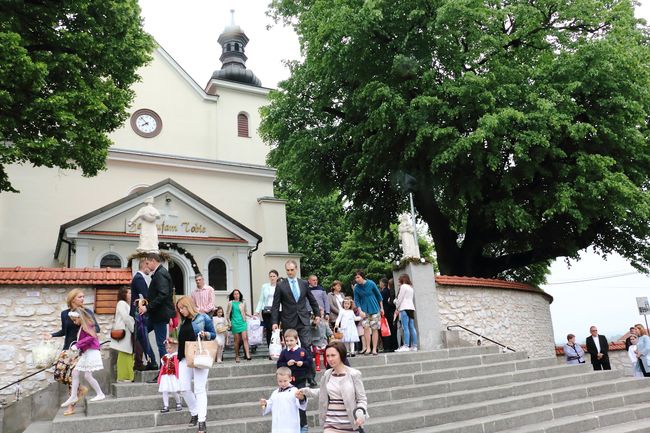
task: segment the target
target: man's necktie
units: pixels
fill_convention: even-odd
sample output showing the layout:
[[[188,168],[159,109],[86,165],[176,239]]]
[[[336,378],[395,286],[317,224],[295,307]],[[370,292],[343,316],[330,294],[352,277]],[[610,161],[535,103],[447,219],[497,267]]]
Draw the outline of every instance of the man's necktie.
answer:
[[[296,302],[298,301],[300,294],[296,281],[293,279],[291,279],[290,282],[292,293],[294,297]]]

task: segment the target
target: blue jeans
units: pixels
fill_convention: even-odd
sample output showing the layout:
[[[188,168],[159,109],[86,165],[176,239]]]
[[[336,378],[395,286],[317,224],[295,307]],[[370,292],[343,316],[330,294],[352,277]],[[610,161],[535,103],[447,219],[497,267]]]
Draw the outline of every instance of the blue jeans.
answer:
[[[406,311],[400,311],[400,319],[402,323],[404,338],[404,345],[408,347],[410,346],[417,347],[417,334],[414,323],[414,319],[411,319],[408,315]]]
[[[149,331],[153,330],[154,331],[156,343],[158,347],[158,351],[161,359],[166,354],[165,341],[167,337],[167,328],[168,322],[159,322],[155,323],[150,321],[149,326]]]

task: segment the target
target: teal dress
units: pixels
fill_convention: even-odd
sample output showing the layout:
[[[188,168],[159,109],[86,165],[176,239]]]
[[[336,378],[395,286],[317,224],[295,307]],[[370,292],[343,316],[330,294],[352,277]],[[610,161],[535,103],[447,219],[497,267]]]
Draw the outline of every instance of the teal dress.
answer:
[[[231,327],[231,333],[236,334],[241,333],[247,330],[247,324],[241,314],[240,307],[240,301],[232,301],[231,318],[230,317]]]

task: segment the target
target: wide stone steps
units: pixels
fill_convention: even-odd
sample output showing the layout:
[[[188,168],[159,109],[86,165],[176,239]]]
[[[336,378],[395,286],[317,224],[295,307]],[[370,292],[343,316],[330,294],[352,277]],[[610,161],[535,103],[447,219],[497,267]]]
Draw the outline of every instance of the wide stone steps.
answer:
[[[88,405],[87,415],[96,415],[122,412],[156,410],[160,408],[161,402],[160,396],[156,391],[146,395],[128,398],[110,398],[104,401]],[[449,388],[445,384],[437,387],[427,386],[438,382],[431,382],[432,376],[418,376],[424,385],[412,385],[395,388],[387,387],[376,389],[368,387],[367,391],[369,403],[373,403],[387,399],[407,398],[413,395],[420,395],[424,392],[441,392]],[[216,390],[208,391],[208,405],[242,404],[269,396],[275,385],[258,386],[254,384],[246,388],[248,392],[242,393],[239,388],[235,389]],[[533,365],[525,361],[493,364],[489,367],[500,366],[505,372],[517,368],[521,369]],[[376,378],[382,382],[399,382],[402,376],[398,375]],[[267,376],[273,376],[274,366],[269,365],[269,372],[264,376],[255,376],[255,378],[266,381]],[[371,376],[377,372],[371,370],[378,367],[362,367],[363,374]],[[458,372],[451,371],[438,380],[446,380],[458,376]],[[470,373],[475,375],[481,373],[475,366],[471,371],[461,371],[461,376]],[[555,365],[555,359],[541,360],[542,364]],[[369,377],[368,382],[372,387],[373,382]],[[504,358],[512,356],[508,354],[503,354]]]
[[[408,381],[412,383],[427,383],[460,378],[467,378],[489,373],[495,374],[534,367],[538,361],[550,365],[556,365],[555,358],[534,361],[524,360],[521,354],[515,353],[491,354],[479,356],[471,356],[458,358],[460,367],[454,367],[450,360],[416,361],[387,365],[357,365],[355,359],[351,360],[351,364],[360,370],[369,387],[390,387],[393,383],[404,384]],[[242,368],[242,370],[217,367],[211,369],[208,384],[208,390],[227,390],[235,388],[242,388],[265,387],[272,388],[276,386],[274,374],[276,367],[274,363],[266,362],[262,364],[252,364]],[[118,398],[157,395],[158,387],[156,383],[119,383],[113,385],[113,394]]]
[[[414,432],[421,433],[431,432],[482,433],[507,431],[518,432],[540,432],[587,431],[608,426],[607,420],[628,416],[629,423],[641,419],[627,408],[650,404],[650,379],[623,378],[620,371],[594,372],[586,365],[569,366],[558,365],[555,358],[527,359],[524,353],[500,353],[497,347],[483,346],[424,352],[412,352],[350,358],[351,366],[361,369],[369,403],[368,431],[374,433]],[[53,424],[53,433],[122,432],[161,433],[196,432],[196,428],[184,425],[190,417],[187,410],[160,414],[161,398],[157,391],[157,384],[142,383],[155,377],[156,372],[143,372],[137,376],[140,383],[113,385],[112,390],[117,397],[86,405],[86,414],[78,413],[69,417],[57,416]],[[274,374],[275,365],[269,361],[256,360],[237,364],[230,362],[212,368],[209,374],[208,409],[208,426],[210,432],[241,433],[268,433],[271,428],[271,417],[262,417],[257,400],[268,397],[275,386]],[[312,426],[318,423],[316,398],[308,404],[308,418]],[[587,420],[588,430],[564,430],[582,417]],[[312,427],[309,432],[316,433],[322,431],[317,427]]]
[[[572,428],[578,418],[592,420],[598,417],[600,412],[623,410],[631,405],[639,404],[650,405],[649,381],[640,382],[633,379],[627,379],[622,381],[599,384],[592,387],[588,386],[588,393],[592,394],[603,387],[610,388],[610,395],[585,398],[573,398],[576,387],[560,388],[551,393],[541,394],[532,394],[523,398],[516,398],[496,400],[484,405],[470,404],[458,409],[459,411],[445,418],[445,423],[436,423],[436,411],[427,412],[411,418],[410,425],[419,424],[405,430],[412,433],[435,433],[478,432],[482,433],[501,432],[579,432],[593,430],[587,427],[576,429]],[[505,406],[509,406],[509,410],[503,410]],[[481,415],[476,415],[477,410]]]

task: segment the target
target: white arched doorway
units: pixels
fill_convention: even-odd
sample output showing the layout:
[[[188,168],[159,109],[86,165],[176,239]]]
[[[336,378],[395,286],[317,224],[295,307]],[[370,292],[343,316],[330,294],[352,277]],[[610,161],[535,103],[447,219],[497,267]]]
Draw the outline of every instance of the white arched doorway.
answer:
[[[174,267],[168,262],[167,267],[175,284],[175,286],[176,295],[187,295],[191,294],[192,288],[192,282],[194,278],[194,272],[192,268],[190,260],[184,256],[173,250],[169,251],[165,251],[170,257],[170,261],[174,261]],[[176,287],[176,286],[182,283],[182,287]]]

